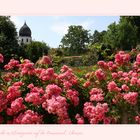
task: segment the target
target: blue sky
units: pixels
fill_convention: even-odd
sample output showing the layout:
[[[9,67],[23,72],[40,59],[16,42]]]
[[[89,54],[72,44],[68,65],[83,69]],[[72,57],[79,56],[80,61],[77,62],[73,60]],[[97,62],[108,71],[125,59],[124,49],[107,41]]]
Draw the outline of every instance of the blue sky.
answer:
[[[111,23],[115,21],[118,22],[119,20],[119,16],[11,16],[11,19],[15,24],[18,32],[20,28],[24,23],[26,21],[27,24],[30,28],[32,32],[32,39],[38,41],[43,41],[50,45],[49,46],[54,48],[59,46],[61,40],[65,33],[66,35],[68,27],[68,26],[73,25],[82,25],[85,29],[90,30],[90,33],[94,33],[94,30],[102,31],[103,30],[107,30],[107,26]]]

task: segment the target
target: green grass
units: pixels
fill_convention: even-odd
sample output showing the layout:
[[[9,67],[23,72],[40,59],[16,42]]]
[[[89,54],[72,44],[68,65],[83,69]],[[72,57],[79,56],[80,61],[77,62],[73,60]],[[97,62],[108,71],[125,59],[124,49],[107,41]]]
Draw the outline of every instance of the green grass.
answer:
[[[77,76],[81,78],[85,76],[88,72],[91,72],[97,69],[97,66],[95,65],[93,66],[83,66],[75,67],[71,67],[74,72]]]

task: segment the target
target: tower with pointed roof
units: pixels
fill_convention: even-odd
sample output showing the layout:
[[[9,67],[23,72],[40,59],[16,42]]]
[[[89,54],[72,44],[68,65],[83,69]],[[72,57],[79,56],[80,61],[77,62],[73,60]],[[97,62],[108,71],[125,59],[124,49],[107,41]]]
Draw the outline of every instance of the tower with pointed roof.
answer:
[[[19,42],[20,46],[22,44],[27,44],[31,43],[32,39],[31,35],[31,31],[29,27],[27,26],[26,21],[23,26],[20,28],[19,33]]]

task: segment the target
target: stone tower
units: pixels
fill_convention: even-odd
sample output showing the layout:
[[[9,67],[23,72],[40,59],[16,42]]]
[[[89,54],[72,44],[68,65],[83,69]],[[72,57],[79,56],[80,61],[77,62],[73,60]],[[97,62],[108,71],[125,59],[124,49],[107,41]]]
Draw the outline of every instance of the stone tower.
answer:
[[[31,35],[31,31],[29,27],[27,26],[26,21],[23,26],[20,28],[19,33],[19,42],[20,46],[22,44],[27,44],[31,43],[32,39]]]

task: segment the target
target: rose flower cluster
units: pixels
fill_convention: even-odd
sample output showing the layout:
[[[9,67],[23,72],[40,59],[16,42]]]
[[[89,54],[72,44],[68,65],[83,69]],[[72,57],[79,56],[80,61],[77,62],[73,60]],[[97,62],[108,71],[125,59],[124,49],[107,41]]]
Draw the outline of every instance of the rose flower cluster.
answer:
[[[140,54],[137,54],[136,58],[132,63],[130,54],[123,51],[119,51],[115,56],[114,61],[104,62],[106,61],[99,61],[97,64],[97,68],[83,76],[83,78],[79,78],[74,72],[71,68],[65,65],[61,67],[60,71],[56,73],[52,65],[52,60],[47,56],[43,56],[38,62],[38,64],[34,64],[34,63],[27,59],[20,61],[12,59],[3,67],[3,71],[0,71],[0,123],[3,124],[124,124],[126,123],[131,124],[140,123],[140,97],[139,93],[140,89]],[[4,62],[4,56],[0,53],[0,64]]]

